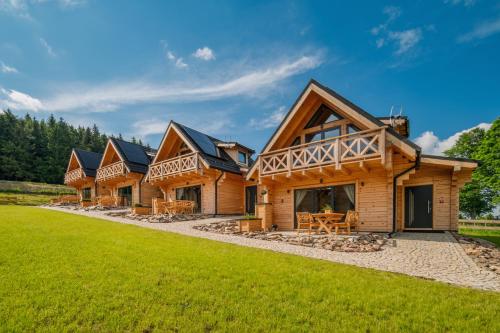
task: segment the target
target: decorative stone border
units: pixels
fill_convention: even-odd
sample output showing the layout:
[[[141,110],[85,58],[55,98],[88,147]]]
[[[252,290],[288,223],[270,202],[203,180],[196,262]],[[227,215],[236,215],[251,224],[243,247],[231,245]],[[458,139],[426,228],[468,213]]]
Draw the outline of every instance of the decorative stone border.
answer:
[[[209,232],[232,235],[262,240],[281,242],[296,245],[323,249],[332,251],[347,252],[372,252],[381,251],[383,247],[388,245],[387,234],[374,234],[374,233],[350,235],[329,235],[325,234],[315,235],[310,235],[302,233],[298,234],[294,232],[287,233],[258,231],[246,232],[240,232],[237,220],[230,220],[192,226],[194,229],[202,231]]]
[[[451,233],[462,247],[467,255],[472,258],[475,263],[479,266],[500,275],[500,249],[494,244],[486,240],[478,238],[465,237],[455,232]]]

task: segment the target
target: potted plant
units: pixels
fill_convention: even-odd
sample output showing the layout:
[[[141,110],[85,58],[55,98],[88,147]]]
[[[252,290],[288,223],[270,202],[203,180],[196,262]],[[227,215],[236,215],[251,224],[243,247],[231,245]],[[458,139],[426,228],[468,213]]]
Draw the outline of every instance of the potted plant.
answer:
[[[238,220],[239,224],[239,231],[242,232],[246,232],[259,231],[263,230],[262,223],[262,218],[259,218],[253,215],[248,214]]]
[[[328,204],[324,204],[321,209],[324,213],[332,213],[333,211],[333,210],[332,206]]]
[[[151,213],[151,207],[149,207],[145,206],[140,203],[135,203],[133,209],[133,213],[139,215],[150,215]]]

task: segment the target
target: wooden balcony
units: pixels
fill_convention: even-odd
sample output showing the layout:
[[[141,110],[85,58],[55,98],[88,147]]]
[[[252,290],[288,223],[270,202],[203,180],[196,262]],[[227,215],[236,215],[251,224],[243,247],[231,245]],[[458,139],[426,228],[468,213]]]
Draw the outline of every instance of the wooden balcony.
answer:
[[[271,175],[281,173],[290,173],[295,171],[327,166],[333,166],[337,169],[341,169],[343,164],[357,162],[363,162],[373,160],[380,160],[381,164],[385,164],[385,128],[379,128],[381,129],[369,130],[299,145],[274,151],[260,155],[259,160],[259,172],[261,176]]]
[[[64,182],[66,184],[71,184],[79,181],[83,179],[84,178],[84,174],[82,169],[80,168],[67,172],[65,175]]]
[[[192,153],[184,155],[169,159],[150,165],[149,173],[149,177],[150,181],[161,180],[161,179],[182,174],[186,172],[197,171],[199,164],[199,160],[198,153]]]
[[[104,167],[97,170],[96,180],[99,181],[106,181],[113,178],[126,175],[125,174],[125,170],[126,170],[124,163],[125,162],[120,161],[108,165]]]

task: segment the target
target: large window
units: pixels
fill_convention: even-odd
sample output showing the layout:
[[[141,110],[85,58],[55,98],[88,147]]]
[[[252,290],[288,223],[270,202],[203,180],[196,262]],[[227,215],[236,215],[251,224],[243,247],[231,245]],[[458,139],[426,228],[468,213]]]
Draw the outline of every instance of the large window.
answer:
[[[340,126],[338,126],[326,130],[320,131],[314,133],[308,134],[305,137],[305,142],[307,143],[315,141],[324,140],[330,138],[336,137],[341,135],[341,130]]]
[[[132,203],[132,186],[128,186],[124,187],[118,188],[118,195],[120,198],[120,206],[130,206]]]
[[[340,212],[344,213],[350,210],[355,210],[355,184],[344,184],[346,185],[341,185],[317,188],[303,189],[299,189],[294,191],[295,212],[304,212],[317,213],[329,207],[333,208],[333,212]]]
[[[82,199],[85,200],[90,200],[91,198],[91,188],[89,187],[85,188],[83,188],[82,191]]]
[[[197,213],[201,212],[201,186],[190,186],[192,187],[187,187],[177,188],[176,191],[176,199],[179,200],[185,200],[194,201],[195,203],[195,207],[194,211]]]
[[[324,105],[321,105],[316,112],[311,118],[307,124],[305,128],[309,128],[317,126],[334,121],[336,121],[342,119],[342,117],[329,108]]]

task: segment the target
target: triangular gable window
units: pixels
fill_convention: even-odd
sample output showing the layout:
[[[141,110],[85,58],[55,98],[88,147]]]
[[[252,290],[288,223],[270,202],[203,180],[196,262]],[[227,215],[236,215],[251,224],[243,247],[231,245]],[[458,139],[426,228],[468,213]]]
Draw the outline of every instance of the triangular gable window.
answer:
[[[327,123],[343,119],[342,117],[329,108],[324,105],[321,105],[307,124],[305,128],[310,128],[321,125]]]

